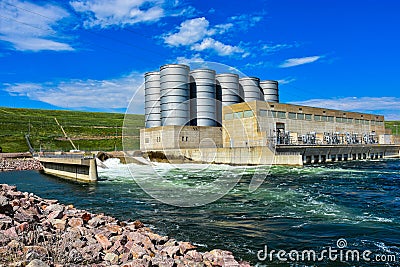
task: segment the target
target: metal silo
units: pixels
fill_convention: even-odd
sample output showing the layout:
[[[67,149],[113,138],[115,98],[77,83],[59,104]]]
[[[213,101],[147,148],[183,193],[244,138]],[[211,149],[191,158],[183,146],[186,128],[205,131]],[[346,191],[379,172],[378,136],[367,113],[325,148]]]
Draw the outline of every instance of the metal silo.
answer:
[[[161,126],[161,118],[160,95],[160,72],[146,72],[145,75],[145,128],[149,128]]]
[[[171,126],[169,125],[181,126],[185,125],[190,121],[189,106],[189,96],[190,92],[189,77],[189,67],[181,64],[168,64],[160,67],[161,102],[161,122],[162,126]]]
[[[195,117],[197,122],[196,125],[199,126],[216,126],[216,119],[217,121],[216,112],[216,83],[215,78],[216,74],[214,70],[206,69],[197,69],[190,72],[190,74],[194,81],[195,95],[196,104]]]
[[[264,95],[264,100],[267,102],[275,102],[279,103],[279,96],[278,81],[270,80],[260,81],[260,85],[263,91]]]
[[[239,77],[237,74],[227,73],[223,73],[225,74],[220,74],[216,75],[216,80],[221,89],[221,97],[222,105],[230,105],[238,103],[242,102],[241,101],[239,93]]]
[[[264,100],[262,91],[260,87],[260,79],[255,77],[245,77],[240,79],[239,78],[239,82],[242,87],[243,87],[244,95],[244,100],[245,102],[249,102],[257,100]]]

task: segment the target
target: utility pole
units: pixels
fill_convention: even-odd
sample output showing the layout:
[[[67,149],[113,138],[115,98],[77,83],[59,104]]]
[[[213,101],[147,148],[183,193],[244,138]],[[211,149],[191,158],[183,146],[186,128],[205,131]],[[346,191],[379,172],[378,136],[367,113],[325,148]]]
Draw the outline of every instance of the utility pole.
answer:
[[[114,144],[115,148],[114,146],[116,152],[117,150],[117,129],[118,129],[116,124],[115,129],[115,135]]]

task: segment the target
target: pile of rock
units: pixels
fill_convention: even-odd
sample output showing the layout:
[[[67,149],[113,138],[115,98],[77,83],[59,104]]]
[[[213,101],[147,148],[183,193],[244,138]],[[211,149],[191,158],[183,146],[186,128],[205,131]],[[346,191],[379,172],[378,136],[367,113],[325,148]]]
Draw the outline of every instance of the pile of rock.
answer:
[[[0,171],[11,171],[32,170],[42,170],[42,166],[41,164],[38,160],[29,158],[25,159],[18,159],[4,158],[0,158]]]
[[[70,205],[66,206],[59,204],[57,200],[50,200],[42,199],[32,194],[17,191],[16,187],[3,184],[0,188],[0,265],[12,263],[16,266],[36,266],[57,265],[80,266],[84,265],[99,266],[178,266],[251,266],[245,262],[237,262],[231,252],[216,249],[209,252],[198,252],[195,246],[187,242],[179,242],[174,239],[154,233],[139,221],[128,222],[119,220],[102,214],[93,214],[84,210],[79,210]]]

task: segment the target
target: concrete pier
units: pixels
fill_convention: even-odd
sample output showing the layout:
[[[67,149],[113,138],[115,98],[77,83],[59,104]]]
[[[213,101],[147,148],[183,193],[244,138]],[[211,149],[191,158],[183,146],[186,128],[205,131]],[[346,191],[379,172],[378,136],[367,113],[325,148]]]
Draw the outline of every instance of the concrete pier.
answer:
[[[309,145],[277,145],[274,153],[269,147],[263,146],[232,148],[217,148],[177,149],[170,149],[155,151],[148,151],[143,154],[151,159],[149,160],[176,163],[208,163],[238,165],[283,165],[302,166],[308,164],[326,163],[339,161],[362,160],[369,159],[394,158],[400,157],[400,145],[330,145],[317,146]]]
[[[37,158],[43,166],[44,173],[56,176],[62,178],[75,181],[86,182],[96,182],[98,178],[97,170],[97,166],[95,158],[88,158],[76,156],[66,155],[55,156],[42,156]]]

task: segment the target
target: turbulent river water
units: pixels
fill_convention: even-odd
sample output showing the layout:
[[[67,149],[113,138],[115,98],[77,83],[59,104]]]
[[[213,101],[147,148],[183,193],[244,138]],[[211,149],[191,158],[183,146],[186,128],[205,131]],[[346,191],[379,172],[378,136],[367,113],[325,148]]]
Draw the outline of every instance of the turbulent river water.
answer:
[[[205,172],[202,165],[179,165],[172,168],[161,164],[156,167],[163,170],[165,175],[172,175],[176,180],[189,181],[195,184],[219,175],[219,168],[236,173],[245,172],[239,183],[224,197],[205,206],[190,208],[180,208],[164,204],[147,195],[135,182],[126,167],[114,159],[106,163],[111,168],[100,170],[100,181],[90,185],[71,182],[44,175],[34,171],[10,172],[0,173],[0,183],[16,184],[19,190],[32,192],[44,198],[57,199],[66,204],[73,203],[76,207],[115,216],[120,219],[139,219],[161,234],[172,236],[178,240],[189,241],[198,246],[200,250],[209,250],[219,248],[233,251],[235,256],[259,265],[280,265],[286,262],[275,257],[272,261],[256,257],[258,251],[268,249],[291,251],[313,250],[319,253],[328,247],[339,248],[338,239],[345,243],[344,249],[352,249],[360,251],[370,250],[374,256],[379,255],[385,256],[394,255],[397,262],[385,263],[391,266],[400,266],[400,160],[365,161],[361,162],[346,162],[321,166],[297,167],[273,167],[263,184],[254,192],[248,192],[252,173],[259,169],[222,166],[213,166],[211,170]],[[325,258],[319,263],[299,260],[289,261],[292,266],[317,265],[337,266],[339,260],[333,261]],[[370,257],[370,261],[351,262],[344,266],[359,265],[378,266],[377,259]],[[143,174],[140,166],[130,166],[135,170]],[[200,172],[193,172],[197,167]]]

